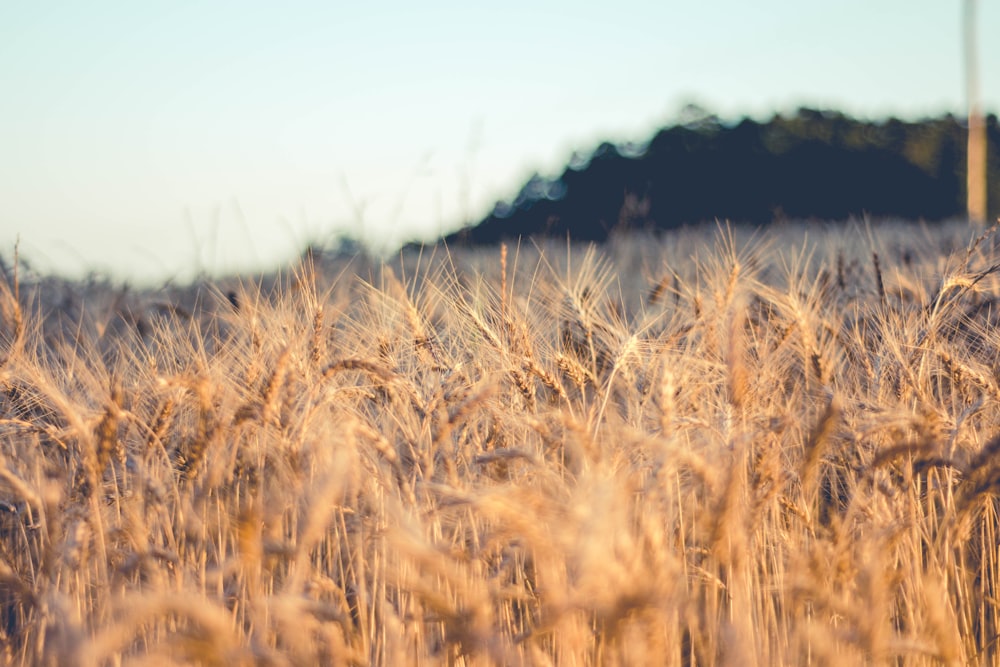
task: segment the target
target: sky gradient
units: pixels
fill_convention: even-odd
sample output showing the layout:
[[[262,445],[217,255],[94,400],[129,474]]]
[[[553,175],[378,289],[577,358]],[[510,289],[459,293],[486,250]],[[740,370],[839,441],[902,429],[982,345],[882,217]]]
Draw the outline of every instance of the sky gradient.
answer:
[[[342,230],[383,251],[412,238],[429,238],[485,216],[497,199],[512,196],[531,173],[557,174],[574,150],[588,150],[601,140],[642,141],[693,101],[727,118],[794,110],[798,106],[833,108],[871,119],[892,114],[908,118],[965,111],[960,0],[842,0],[836,3],[718,0],[714,2],[506,2],[502,3],[386,2],[366,6],[292,0],[285,3],[108,2],[6,3],[0,10],[0,82],[4,98],[0,130],[0,254],[9,258],[19,237],[21,254],[39,269],[76,277],[93,270],[138,283],[188,279],[197,273],[265,269],[286,261],[312,240],[323,241]],[[1000,111],[1000,41],[1000,2],[979,2],[980,88],[987,110]]]

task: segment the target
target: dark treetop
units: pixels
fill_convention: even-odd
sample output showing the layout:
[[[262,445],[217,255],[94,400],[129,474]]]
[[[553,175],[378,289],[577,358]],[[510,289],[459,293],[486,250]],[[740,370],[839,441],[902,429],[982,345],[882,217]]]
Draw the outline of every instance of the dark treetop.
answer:
[[[578,240],[603,240],[614,228],[637,227],[667,229],[687,223],[718,219],[761,224],[784,219],[840,220],[855,216],[935,221],[964,215],[966,134],[964,121],[951,115],[912,122],[892,118],[881,121],[860,121],[836,112],[801,109],[791,116],[776,115],[765,123],[746,118],[733,125],[703,112],[680,124],[659,130],[645,145],[601,143],[588,157],[575,156],[560,176],[550,180],[535,174],[512,201],[498,202],[492,214],[477,224],[445,238],[450,243],[493,243],[522,236],[570,236]],[[987,118],[989,168],[989,212],[994,218],[1000,207],[1000,130],[995,114]]]

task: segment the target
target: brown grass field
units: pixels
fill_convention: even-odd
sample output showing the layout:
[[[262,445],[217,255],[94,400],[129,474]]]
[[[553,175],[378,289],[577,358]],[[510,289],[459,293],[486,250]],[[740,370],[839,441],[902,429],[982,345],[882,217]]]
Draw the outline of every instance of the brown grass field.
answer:
[[[99,280],[75,283],[30,275],[6,261],[0,287],[0,665],[974,665],[1000,662],[1000,238],[967,225],[845,224],[745,229],[718,225],[654,236],[619,236],[600,248],[556,242],[473,250],[429,248],[383,263],[308,253],[280,274],[139,291]]]

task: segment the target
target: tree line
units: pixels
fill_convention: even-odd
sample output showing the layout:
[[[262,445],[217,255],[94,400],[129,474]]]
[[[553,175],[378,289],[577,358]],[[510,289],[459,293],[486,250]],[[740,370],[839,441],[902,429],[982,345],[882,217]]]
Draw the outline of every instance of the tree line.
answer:
[[[567,235],[580,240],[604,240],[612,229],[635,227],[667,229],[690,223],[718,219],[759,224],[783,220],[840,220],[858,216],[935,221],[965,216],[966,197],[965,177],[967,126],[952,114],[910,122],[894,118],[876,121],[857,120],[840,112],[803,108],[790,115],[777,114],[763,123],[748,117],[731,124],[705,112],[659,131],[647,143],[617,145],[604,142],[587,156],[576,155],[557,178],[532,177],[511,200],[499,202],[487,218],[446,238],[450,242],[492,243],[517,236]],[[988,212],[994,219],[1000,207],[1000,127],[995,113],[986,117]]]

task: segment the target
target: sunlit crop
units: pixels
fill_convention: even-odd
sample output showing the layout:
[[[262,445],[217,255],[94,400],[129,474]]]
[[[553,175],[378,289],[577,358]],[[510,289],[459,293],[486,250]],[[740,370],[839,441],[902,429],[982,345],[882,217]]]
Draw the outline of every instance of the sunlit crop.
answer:
[[[1000,385],[1000,276],[995,235],[963,225],[785,226],[759,231],[713,226],[653,236],[617,236],[605,246],[523,242],[502,247],[409,251],[386,263],[309,253],[275,276],[205,281],[189,288],[135,290],[99,281],[71,283],[24,274],[7,261],[0,288],[0,664],[46,665],[944,665],[996,663],[1000,628]]]

